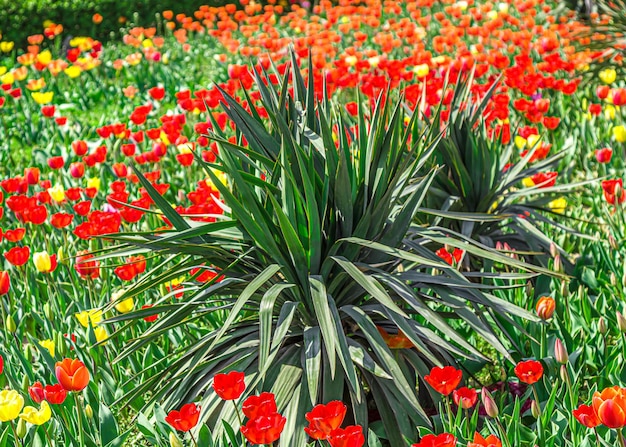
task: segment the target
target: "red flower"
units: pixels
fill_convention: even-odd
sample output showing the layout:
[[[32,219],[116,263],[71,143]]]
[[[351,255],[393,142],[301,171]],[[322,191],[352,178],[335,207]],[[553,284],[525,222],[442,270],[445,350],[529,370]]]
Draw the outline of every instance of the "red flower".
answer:
[[[601,424],[601,422],[595,412],[592,406],[588,405],[581,405],[575,410],[573,410],[573,414],[576,419],[583,425],[589,428],[593,428]]]
[[[361,447],[365,444],[365,439],[363,434],[362,427],[357,425],[358,426],[349,426],[344,429],[339,428],[332,431],[328,437],[328,441],[331,447]]]
[[[234,400],[239,398],[245,390],[245,384],[244,380],[245,376],[244,372],[232,371],[227,374],[219,374],[214,377],[213,386],[214,389],[220,398],[224,400]]]
[[[67,392],[60,383],[54,385],[46,385],[44,388],[44,396],[45,400],[51,404],[61,404],[66,400]]]
[[[62,156],[55,156],[57,157],[53,157],[49,158],[47,162],[49,167],[54,170],[56,170],[61,169],[64,165],[65,164],[64,160]]]
[[[4,256],[8,262],[15,266],[21,266],[25,264],[28,260],[30,256],[30,248],[27,246],[23,247],[12,247],[9,251],[4,253]]]
[[[44,399],[45,401],[44,393],[44,389],[41,383],[42,382],[35,382],[32,386],[28,387],[28,392],[31,398],[35,403],[40,404]]]
[[[80,178],[84,176],[85,171],[85,167],[83,163],[81,162],[73,162],[75,163],[71,163],[69,170],[70,174],[73,178]]]
[[[81,201],[73,206],[73,210],[79,215],[82,216],[86,216],[89,212],[91,208],[91,202],[89,201]]]
[[[99,278],[99,261],[90,261],[95,257],[91,254],[90,254],[85,251],[80,251],[77,256],[74,267],[78,274],[83,278],[88,278],[95,279]]]
[[[540,172],[530,177],[534,185],[540,188],[544,188],[551,187],[555,185],[558,174],[557,172]]]
[[[600,163],[609,163],[611,160],[613,152],[612,149],[607,147],[608,148],[604,148],[596,150],[595,153],[596,160]]]
[[[626,201],[626,195],[623,189],[623,179],[617,179],[605,180],[601,182],[602,187],[606,201],[610,204],[615,204],[617,198],[617,203],[622,203]]]
[[[61,213],[56,213],[51,216],[50,221],[51,225],[58,229],[64,228],[70,225],[75,215],[59,212]]]
[[[414,345],[402,331],[398,329],[398,333],[396,335],[392,335],[388,333],[382,327],[376,326],[383,339],[387,345],[391,349],[409,349],[414,347]]]
[[[538,361],[534,360],[526,360],[518,363],[514,369],[515,374],[521,382],[531,385],[539,381],[543,374],[543,368],[542,364]]]
[[[53,117],[53,116],[55,112],[55,106],[53,105],[48,105],[46,106],[42,106],[41,111],[43,116],[48,118]]]
[[[490,435],[486,438],[477,432],[475,432],[473,442],[468,443],[468,447],[502,447],[502,444],[499,438],[494,435]]]
[[[286,422],[286,418],[277,413],[269,416],[262,416],[248,421],[241,429],[242,433],[251,444],[256,445],[270,444],[279,439]]]
[[[77,359],[66,358],[61,362],[57,362],[55,365],[55,374],[60,385],[67,391],[81,391],[88,386],[90,378],[89,372],[83,362]]]
[[[7,294],[10,289],[10,278],[8,272],[4,271],[0,271],[0,296]]]
[[[431,385],[436,391],[443,395],[449,395],[459,384],[462,378],[462,371],[458,370],[451,366],[446,366],[444,367],[435,367],[431,369],[430,374],[424,377],[427,383]]]
[[[0,374],[2,374],[4,366],[4,360],[2,356],[0,354]]]
[[[151,323],[152,322],[156,321],[158,318],[158,314],[157,314],[149,316],[145,317],[144,316],[144,321]],[[142,309],[145,309],[153,307],[152,305],[144,305],[143,304]]]
[[[187,432],[197,425],[199,419],[200,407],[193,403],[190,403],[183,406],[180,411],[174,410],[170,411],[168,415],[165,417],[165,421],[175,429],[183,432]]]
[[[277,413],[277,408],[274,393],[264,392],[257,396],[250,396],[243,402],[242,409],[245,416],[250,419],[255,419],[261,416],[270,416]]]
[[[14,243],[21,241],[24,238],[25,234],[25,228],[18,228],[11,230],[7,230],[4,234],[4,236],[9,242]]]
[[[147,91],[148,92],[152,98],[158,101],[162,100],[164,98],[165,94],[165,89],[162,87],[154,87]]]
[[[456,405],[460,406],[464,409],[468,409],[473,407],[477,401],[477,393],[475,389],[471,389],[466,387],[463,387],[453,391],[453,398]]]
[[[340,401],[332,401],[325,405],[323,404],[316,405],[311,411],[304,416],[310,425],[304,429],[307,434],[314,439],[319,440],[325,440],[333,430],[339,429],[346,415],[347,407]]]
[[[422,438],[419,443],[412,444],[412,447],[455,447],[457,441],[454,435],[448,433],[444,433],[439,435],[430,434],[423,437]]]
[[[88,149],[88,147],[86,142],[81,140],[76,141],[72,142],[71,146],[74,152],[77,156],[83,156],[87,153]]]
[[[443,247],[437,250],[435,254],[443,260],[450,265],[455,265],[459,263],[464,253],[464,251],[455,247],[452,252],[448,251],[451,249],[447,249]]]

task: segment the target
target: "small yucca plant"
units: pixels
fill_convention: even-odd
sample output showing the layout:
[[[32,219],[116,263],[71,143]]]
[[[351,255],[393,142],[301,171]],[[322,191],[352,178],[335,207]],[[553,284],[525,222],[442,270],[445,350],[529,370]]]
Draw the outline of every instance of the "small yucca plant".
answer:
[[[234,424],[233,410],[208,390],[215,374],[232,370],[244,371],[249,379],[248,391],[272,391],[287,422],[280,445],[306,446],[304,414],[316,404],[340,399],[349,405],[352,421],[365,427],[379,416],[383,434],[393,446],[407,445],[417,438],[416,426],[431,424],[418,399],[418,382],[435,364],[451,364],[459,357],[485,358],[449,322],[458,318],[507,357],[507,348],[492,328],[495,314],[515,325],[511,313],[526,319],[532,315],[489,294],[434,254],[433,241],[461,245],[475,256],[486,256],[530,273],[509,276],[524,279],[538,269],[467,241],[458,241],[436,229],[422,228],[406,240],[413,222],[439,171],[427,168],[442,138],[437,127],[407,116],[400,100],[380,98],[371,112],[359,103],[359,113],[353,123],[344,108],[333,105],[327,96],[317,101],[312,78],[306,83],[292,55],[292,68],[275,87],[265,73],[255,72],[256,84],[269,119],[262,119],[253,107],[249,112],[224,92],[224,109],[236,126],[239,143],[231,143],[215,124],[210,136],[220,147],[220,164],[203,165],[218,188],[227,213],[218,222],[199,225],[188,221],[176,213],[140,174],[139,178],[176,230],[165,234],[115,236],[124,243],[117,252],[155,251],[173,256],[177,264],[159,266],[125,294],[129,297],[202,265],[218,269],[225,279],[200,285],[191,279],[185,283],[186,298],[171,305],[166,295],[156,307],[116,318],[132,326],[134,319],[161,311],[160,318],[140,339],[130,342],[120,359],[158,340],[171,329],[190,328],[207,321],[218,311],[228,311],[223,322],[209,332],[190,331],[175,353],[163,358],[162,373],[147,378],[126,399],[141,399],[148,390],[153,393],[146,403],[163,400],[168,407],[203,396],[203,415],[213,421],[224,419]],[[394,334],[401,330],[413,347],[390,350],[381,330]],[[219,182],[214,169],[228,175],[228,185]]]

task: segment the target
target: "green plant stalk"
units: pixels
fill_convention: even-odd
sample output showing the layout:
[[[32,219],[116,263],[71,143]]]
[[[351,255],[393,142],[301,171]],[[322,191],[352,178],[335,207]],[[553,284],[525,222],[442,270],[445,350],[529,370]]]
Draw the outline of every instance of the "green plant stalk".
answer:
[[[241,427],[243,427],[243,424],[241,416],[239,412],[239,410],[236,403],[235,404],[235,400],[232,400],[233,405],[235,409],[235,413],[237,417],[240,426],[240,430],[238,431],[241,431]],[[245,437],[243,437],[243,447],[246,447],[246,444]]]
[[[198,445],[194,436],[193,435],[193,434],[190,430],[189,433],[194,445],[197,447],[198,447]]]
[[[498,418],[496,418],[496,423],[500,432],[500,436],[502,440],[503,440],[506,447],[511,447],[511,445],[508,439],[507,433],[504,427]]]
[[[536,404],[539,410],[539,414],[537,418],[537,429],[539,445],[541,447],[544,445],[543,438],[542,414],[539,398],[538,393],[534,384],[532,385],[531,385]]]
[[[74,392],[74,397],[77,415],[78,421],[79,436],[80,444],[81,447],[84,447],[84,437],[82,419],[82,415],[79,397],[78,392]]]
[[[17,436],[17,435],[13,421],[10,421],[10,425],[14,438],[19,444],[23,446],[23,440]]]
[[[622,432],[623,429],[619,429],[617,433],[618,433],[618,438],[620,442],[620,447],[626,447],[626,441]]]
[[[44,425],[43,429],[46,436],[46,437],[49,447],[53,447],[52,441],[50,437],[49,433],[46,426]]]

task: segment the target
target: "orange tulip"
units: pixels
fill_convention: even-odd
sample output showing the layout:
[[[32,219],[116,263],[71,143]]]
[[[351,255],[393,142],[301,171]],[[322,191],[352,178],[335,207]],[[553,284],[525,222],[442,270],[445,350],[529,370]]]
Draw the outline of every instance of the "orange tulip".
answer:
[[[59,382],[64,389],[68,391],[82,391],[88,384],[90,380],[90,374],[83,362],[77,359],[66,358],[61,362],[57,362],[55,365],[55,374]]]
[[[626,426],[626,389],[615,386],[606,388],[601,392],[595,392],[592,399],[592,405],[595,412],[602,423],[609,428],[621,428]]]

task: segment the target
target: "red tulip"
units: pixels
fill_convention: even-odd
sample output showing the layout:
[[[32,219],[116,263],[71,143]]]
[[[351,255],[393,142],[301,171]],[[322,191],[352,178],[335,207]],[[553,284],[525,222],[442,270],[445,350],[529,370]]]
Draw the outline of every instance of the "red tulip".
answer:
[[[64,228],[70,225],[75,215],[59,212],[61,213],[56,213],[51,216],[50,221],[51,225],[58,229]]]
[[[607,147],[608,148],[604,148],[596,150],[595,153],[596,160],[600,163],[609,163],[611,160],[613,152],[612,149]]]
[[[617,179],[605,180],[600,183],[602,187],[606,201],[610,204],[615,204],[617,199],[617,203],[622,203],[626,201],[626,194],[623,189],[623,179]]]
[[[332,401],[325,405],[323,404],[316,405],[310,412],[305,415],[306,420],[309,422],[309,426],[304,429],[307,434],[314,439],[319,440],[325,440],[333,430],[339,429],[346,415],[347,407],[340,401]]]
[[[168,415],[166,416],[165,421],[175,429],[183,432],[187,432],[197,425],[200,413],[200,407],[193,403],[190,403],[183,406],[180,411],[174,410],[170,411]]]
[[[91,261],[94,257],[93,255],[88,253],[85,251],[80,251],[76,258],[74,267],[77,272],[81,277],[86,278],[97,279],[99,276],[99,261]]]
[[[51,404],[61,404],[66,400],[67,392],[60,383],[54,385],[46,385],[44,388],[44,396],[45,400]]]
[[[64,160],[62,156],[55,156],[57,157],[52,157],[48,159],[48,165],[51,169],[56,170],[61,169],[64,165],[65,164]]]
[[[475,432],[473,442],[469,442],[467,447],[502,447],[502,444],[499,438],[492,434],[485,438],[477,432]]]
[[[250,444],[257,445],[270,444],[279,439],[286,422],[286,418],[277,413],[269,416],[262,416],[248,421],[245,425],[241,427],[241,431]]]
[[[264,392],[257,396],[250,396],[242,403],[242,410],[245,416],[250,419],[255,419],[261,416],[270,416],[277,413],[277,408],[274,393]]]
[[[444,367],[435,367],[431,369],[430,374],[424,377],[427,383],[431,385],[436,391],[443,395],[449,395],[459,384],[462,378],[462,371],[458,370],[451,366],[446,366]]]
[[[454,248],[452,252],[444,247],[442,247],[434,253],[443,260],[450,265],[457,265],[461,260],[463,256],[464,251],[458,248]]]
[[[87,143],[85,141],[79,140],[71,143],[71,145],[72,149],[77,156],[83,156],[87,153],[88,149]]]
[[[626,427],[626,389],[616,386],[607,388],[600,392],[595,392],[592,399],[593,408],[600,421],[606,426],[612,429]]]
[[[0,296],[7,294],[10,289],[10,278],[8,272],[4,271],[0,271]]]
[[[363,434],[362,427],[357,425],[358,426],[349,426],[344,429],[339,428],[332,431],[328,437],[328,441],[331,447],[361,447],[365,444],[365,439]]]
[[[448,433],[444,433],[439,435],[430,434],[423,436],[419,443],[412,444],[412,447],[456,447],[456,439],[454,435]]]
[[[42,382],[35,382],[32,386],[28,387],[28,392],[31,398],[35,403],[40,404],[45,398],[44,393],[44,389],[41,383]]]
[[[25,228],[16,228],[12,230],[7,230],[4,234],[4,236],[9,242],[14,243],[21,241],[24,237],[26,232]]]
[[[165,94],[165,89],[162,87],[154,87],[150,89],[149,88],[148,92],[152,98],[158,101],[162,100],[164,98]]]
[[[55,110],[55,106],[53,105],[48,105],[46,106],[42,106],[41,111],[43,116],[49,118],[54,116]]]
[[[156,315],[151,315],[143,318],[144,320],[145,321],[150,323],[156,321],[158,318],[158,314],[154,314]],[[144,305],[143,304],[142,309],[145,309],[153,307],[152,305]]]
[[[64,360],[55,364],[55,374],[60,385],[67,391],[81,391],[86,388],[90,380],[90,374],[83,362],[77,359],[64,358]]]
[[[21,266],[25,264],[28,260],[30,256],[30,248],[27,246],[23,247],[12,247],[9,251],[4,253],[4,257],[6,258],[8,262],[15,266]]]
[[[0,357],[0,374],[2,374],[4,366],[4,360],[1,354]]]
[[[596,414],[592,406],[588,405],[580,405],[577,409],[572,412],[575,418],[583,425],[589,428],[594,428],[602,423]]]
[[[34,167],[29,167],[31,168],[25,168],[24,173],[24,178],[28,184],[29,185],[35,185],[39,183],[40,174],[40,170],[38,168]]]
[[[518,363],[514,369],[515,374],[521,382],[531,385],[539,381],[543,374],[543,368],[542,364],[538,361],[534,360],[526,360]]]
[[[453,391],[453,398],[456,405],[460,406],[464,409],[468,409],[473,407],[476,403],[478,398],[476,390],[465,387],[463,387]]]
[[[84,176],[85,171],[85,167],[83,163],[79,162],[73,162],[75,163],[71,163],[69,170],[70,174],[73,178],[80,178]]]
[[[245,376],[244,372],[232,371],[227,374],[218,374],[214,377],[213,386],[214,389],[220,398],[224,400],[234,400],[239,398],[243,393],[245,389],[245,384],[244,380]]]

